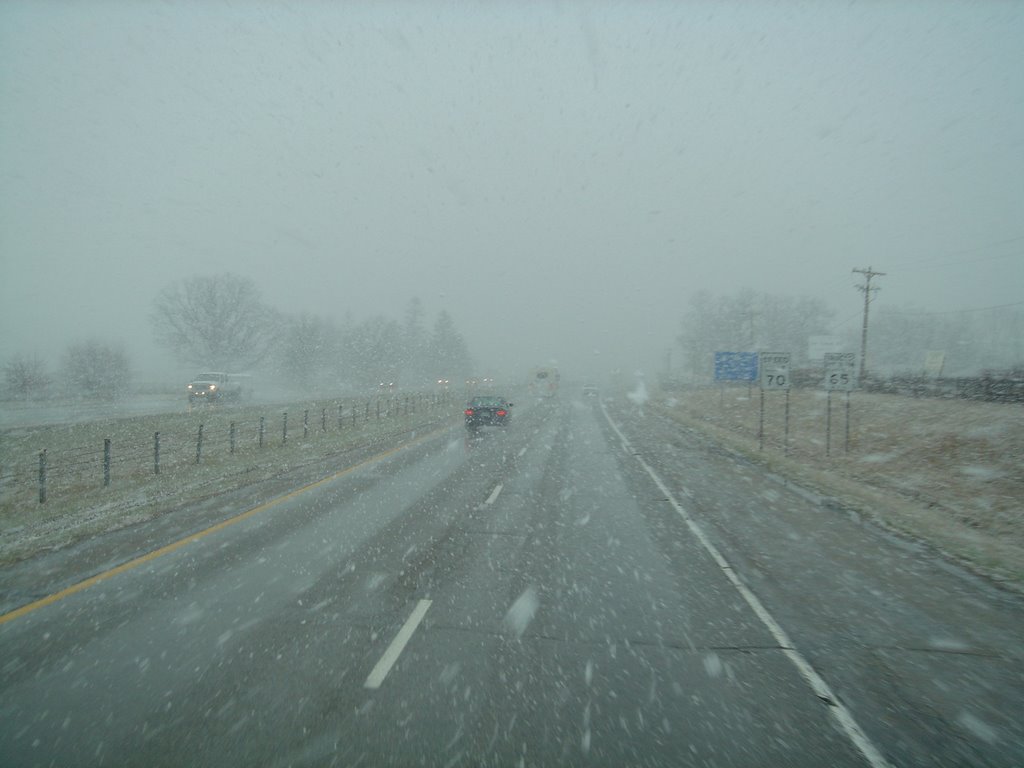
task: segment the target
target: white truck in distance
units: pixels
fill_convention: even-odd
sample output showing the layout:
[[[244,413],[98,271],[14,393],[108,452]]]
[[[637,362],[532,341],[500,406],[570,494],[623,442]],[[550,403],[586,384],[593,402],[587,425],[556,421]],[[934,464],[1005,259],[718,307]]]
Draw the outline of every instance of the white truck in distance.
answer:
[[[187,388],[190,405],[199,401],[211,402],[238,401],[246,394],[249,377],[247,374],[234,374],[219,372],[209,372],[199,374],[188,384]]]

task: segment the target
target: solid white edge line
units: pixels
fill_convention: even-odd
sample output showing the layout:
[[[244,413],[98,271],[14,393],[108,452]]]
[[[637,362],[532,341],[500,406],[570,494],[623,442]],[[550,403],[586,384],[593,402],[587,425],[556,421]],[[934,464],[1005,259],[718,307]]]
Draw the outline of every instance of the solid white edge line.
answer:
[[[431,600],[420,600],[412,613],[393,640],[364,683],[365,688],[378,689],[403,651],[406,645],[425,615],[431,604]]]
[[[494,489],[491,494],[485,502],[485,505],[491,505],[497,498],[503,488],[503,484],[498,484]]]
[[[739,578],[731,566],[685,509],[676,500],[668,488],[645,461],[636,454],[636,459],[670,504],[686,523],[688,528],[709,554],[772,635],[786,656],[793,664],[817,697],[829,705],[829,710],[845,734],[873,768],[893,768],[862,730],[851,713],[838,699],[825,681],[802,654],[798,651],[785,631],[756,596]],[[628,441],[610,416],[602,402],[601,407],[607,421],[624,445],[628,445]]]

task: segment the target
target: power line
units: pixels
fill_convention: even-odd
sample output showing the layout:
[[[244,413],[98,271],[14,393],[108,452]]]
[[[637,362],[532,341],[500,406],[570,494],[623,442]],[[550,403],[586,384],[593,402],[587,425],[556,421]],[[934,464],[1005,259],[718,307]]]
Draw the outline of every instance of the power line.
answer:
[[[1016,237],[995,241],[979,246],[945,252],[932,257],[927,257],[899,263],[899,267],[915,267],[919,266],[932,267],[953,266],[961,264],[967,264],[1013,257],[1021,255],[1020,250],[1012,253],[984,256],[974,259],[940,262],[933,261],[936,259],[942,259],[975,253],[999,246],[1024,241],[1024,235]]]
[[[1023,301],[985,307],[953,310],[918,312],[904,312],[886,309],[884,313],[888,315],[923,316],[950,315],[966,313],[983,312],[999,309],[1020,306],[1024,305]]]
[[[970,248],[963,249],[947,252],[943,256],[952,256],[960,254],[971,253],[987,249],[995,246],[1024,241],[1024,235],[1021,235],[988,243]]]
[[[861,317],[861,313],[859,310],[858,312],[841,321],[836,324],[838,328],[844,327]]]
[[[1011,253],[994,255],[962,260],[941,262],[933,262],[926,260],[914,261],[900,267],[902,269],[914,269],[929,268],[927,269],[955,266],[959,266],[973,264],[1017,257],[1024,255],[1024,252],[1018,251]]]
[[[935,259],[947,259],[951,257],[976,253],[995,247],[1024,241],[1024,235],[1022,235],[991,242],[981,245],[946,252],[932,256],[906,261],[896,261],[900,270],[928,269],[958,266],[1007,259],[1024,256],[1024,251],[1016,250],[1010,253],[987,255],[971,259],[967,259],[943,261],[935,261]]]

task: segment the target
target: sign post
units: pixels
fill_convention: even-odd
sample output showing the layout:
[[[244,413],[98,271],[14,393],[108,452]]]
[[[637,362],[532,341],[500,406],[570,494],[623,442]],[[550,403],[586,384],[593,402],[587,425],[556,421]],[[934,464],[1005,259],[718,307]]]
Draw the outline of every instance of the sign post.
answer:
[[[830,455],[831,421],[831,396],[833,391],[844,391],[846,395],[846,427],[845,450],[849,452],[849,442],[850,392],[857,386],[856,367],[856,354],[850,352],[824,353],[824,366],[825,374],[824,385],[827,395],[826,442],[826,455]]]
[[[788,454],[788,434],[789,428],[788,417],[789,413],[790,367],[790,353],[774,352],[763,352],[759,354],[760,396],[759,450],[763,450],[764,428],[764,394],[766,390],[773,391],[784,391],[786,396],[784,451]]]

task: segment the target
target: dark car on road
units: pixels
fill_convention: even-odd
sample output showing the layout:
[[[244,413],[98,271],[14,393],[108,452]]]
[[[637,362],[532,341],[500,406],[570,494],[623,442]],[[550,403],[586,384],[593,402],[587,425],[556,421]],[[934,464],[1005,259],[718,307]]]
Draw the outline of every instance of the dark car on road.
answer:
[[[511,416],[510,410],[513,405],[503,397],[491,396],[478,396],[471,399],[464,412],[467,429],[475,430],[482,426],[505,426],[509,423]]]

